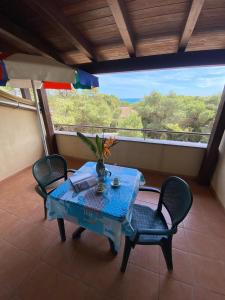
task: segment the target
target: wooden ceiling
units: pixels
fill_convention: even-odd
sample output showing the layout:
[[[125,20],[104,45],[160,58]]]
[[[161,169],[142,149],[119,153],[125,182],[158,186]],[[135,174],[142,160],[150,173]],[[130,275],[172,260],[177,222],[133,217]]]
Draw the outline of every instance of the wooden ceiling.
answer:
[[[166,55],[210,50],[225,49],[225,0],[219,0],[56,0],[0,0],[0,52],[20,52],[50,56],[69,65],[95,65],[102,62],[123,59],[134,61],[139,57]]]

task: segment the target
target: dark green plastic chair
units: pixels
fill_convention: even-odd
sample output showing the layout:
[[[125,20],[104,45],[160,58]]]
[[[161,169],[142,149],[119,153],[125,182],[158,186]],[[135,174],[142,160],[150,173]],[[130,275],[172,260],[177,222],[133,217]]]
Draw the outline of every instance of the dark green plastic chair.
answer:
[[[35,188],[36,192],[43,198],[44,202],[44,215],[46,220],[47,214],[46,203],[47,197],[50,192],[52,192],[53,188],[48,192],[47,193],[46,188],[50,186],[53,183],[63,178],[65,179],[66,181],[68,172],[74,172],[77,170],[71,169],[67,169],[67,165],[66,161],[62,156],[55,154],[53,154],[45,157],[35,162],[32,169],[33,175],[36,180],[38,184]]]
[[[172,240],[173,236],[177,231],[177,226],[186,216],[192,205],[193,199],[191,189],[187,183],[179,177],[171,176],[162,184],[161,191],[159,189],[150,187],[142,187],[138,190],[143,191],[156,192],[160,194],[157,209],[155,210],[143,205],[135,204],[133,208],[131,224],[135,232],[133,236],[125,238],[125,245],[122,264],[121,267],[121,272],[125,272],[131,249],[137,245],[159,245],[161,248],[169,271],[173,269],[172,254]],[[163,206],[169,214],[172,224],[169,229],[168,225],[162,211]]]

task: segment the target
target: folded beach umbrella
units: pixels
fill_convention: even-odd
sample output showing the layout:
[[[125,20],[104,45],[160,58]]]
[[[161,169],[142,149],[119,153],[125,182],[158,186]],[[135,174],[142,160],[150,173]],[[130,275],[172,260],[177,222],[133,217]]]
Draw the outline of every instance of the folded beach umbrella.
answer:
[[[97,77],[82,70],[78,69],[76,71],[75,79],[75,83],[73,85],[75,89],[79,89],[77,88],[84,89],[91,89],[93,87],[99,87],[99,84],[98,77]]]
[[[73,69],[51,58],[47,57],[17,53],[7,57],[3,61],[5,65],[7,74],[9,79],[18,79],[44,81],[55,82],[70,83],[74,83],[75,79],[75,75]]]
[[[4,62],[0,60],[0,86],[5,86],[8,80],[8,78]]]
[[[2,60],[2,69],[4,68],[4,78],[0,79],[4,85],[7,78],[10,80],[24,80],[23,82],[23,86],[18,86],[22,82],[18,82],[14,81],[12,84],[14,87],[30,87],[30,80],[34,80],[36,81],[43,82],[43,87],[46,89],[72,89],[71,84],[73,84],[74,88],[89,89],[100,86],[97,77],[79,69],[77,71],[51,58],[47,57],[17,53],[8,56]],[[26,79],[28,82],[26,83]]]
[[[32,88],[32,85],[31,80],[25,79],[11,79],[7,82],[7,86],[8,85],[14,88]],[[34,80],[33,81],[34,86],[36,89],[40,89],[42,86],[42,81]]]
[[[71,83],[61,82],[55,82],[45,81],[44,80],[43,85],[42,87],[46,89],[59,89],[70,90],[72,89],[72,85]]]

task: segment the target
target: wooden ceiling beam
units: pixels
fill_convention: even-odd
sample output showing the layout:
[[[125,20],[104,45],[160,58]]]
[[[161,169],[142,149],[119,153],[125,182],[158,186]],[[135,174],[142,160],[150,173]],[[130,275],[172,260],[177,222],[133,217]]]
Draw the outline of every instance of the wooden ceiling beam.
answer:
[[[58,5],[55,3],[51,5],[48,0],[44,2],[39,0],[24,0],[27,4],[39,14],[48,22],[54,26],[56,31],[60,30],[63,34],[64,38],[68,40],[71,43],[91,60],[96,60],[96,56],[93,50],[93,48],[89,43],[81,34],[78,30],[71,26],[67,19],[56,5]]]
[[[77,65],[76,66],[90,73],[95,74],[105,73],[122,72],[144,70],[165,69],[170,68],[187,67],[200,66],[225,65],[225,50],[208,50],[204,51],[178,52],[179,53],[156,55],[130,58],[114,60],[111,60],[95,63],[94,62]]]
[[[136,56],[135,45],[133,36],[126,11],[124,5],[123,0],[107,0],[107,2],[110,8],[116,23],[121,36],[130,57],[132,57]]]
[[[193,32],[198,19],[204,4],[205,0],[192,0],[192,4],[189,12],[185,26],[180,40],[179,42],[178,51],[183,52],[184,52],[187,46]]]
[[[43,56],[51,57],[57,60],[62,61],[61,56],[52,48],[45,43],[39,38],[30,32],[17,25],[3,15],[0,14],[0,36],[4,41],[5,39],[7,44],[11,44],[15,49],[16,50],[20,49],[20,50],[25,52],[39,54]]]

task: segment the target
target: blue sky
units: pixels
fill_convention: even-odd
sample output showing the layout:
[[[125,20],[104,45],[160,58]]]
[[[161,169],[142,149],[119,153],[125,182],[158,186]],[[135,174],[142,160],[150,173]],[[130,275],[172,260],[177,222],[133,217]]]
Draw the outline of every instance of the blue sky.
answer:
[[[184,68],[163,70],[145,71],[129,72],[109,74],[99,74],[100,92],[108,94],[112,94],[117,96],[120,98],[141,98],[155,90],[159,91],[164,94],[174,90],[177,94],[190,95],[211,95],[222,92],[223,87],[225,84],[225,67],[198,67],[193,68]]]

